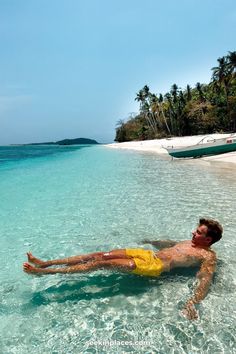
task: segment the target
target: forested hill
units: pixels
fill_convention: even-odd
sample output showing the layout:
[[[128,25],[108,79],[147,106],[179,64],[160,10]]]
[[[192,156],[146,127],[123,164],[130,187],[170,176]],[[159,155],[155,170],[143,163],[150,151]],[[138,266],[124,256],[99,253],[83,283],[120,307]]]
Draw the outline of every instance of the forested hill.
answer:
[[[88,144],[99,144],[96,140],[85,138],[76,138],[74,139],[66,139],[54,142],[49,142],[35,143],[25,144],[28,145],[54,145],[52,144],[61,145],[65,145]]]
[[[66,145],[83,144],[100,144],[95,140],[84,138],[77,138],[75,139],[67,139],[61,140],[56,142],[56,144],[62,145]]]
[[[151,139],[174,136],[181,136],[201,134],[210,134],[216,132],[236,132],[236,50],[224,56],[217,59],[218,65],[212,68],[212,76],[209,84],[197,82],[194,88],[187,84],[187,88],[180,88],[177,84],[173,84],[169,92],[157,94],[150,91],[149,87],[146,84],[136,95],[135,100],[139,102],[140,106],[138,114],[130,116],[126,121],[120,120],[117,125],[115,141],[121,142],[126,141]]]

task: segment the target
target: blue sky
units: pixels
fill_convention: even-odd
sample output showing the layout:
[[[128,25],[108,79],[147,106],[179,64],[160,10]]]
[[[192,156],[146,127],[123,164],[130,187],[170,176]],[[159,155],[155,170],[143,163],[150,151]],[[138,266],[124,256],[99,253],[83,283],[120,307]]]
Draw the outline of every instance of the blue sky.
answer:
[[[0,145],[18,143],[53,141],[65,138],[88,137],[103,143],[112,142],[115,136],[115,128],[118,120],[127,118],[131,112],[138,112],[138,103],[134,100],[137,92],[146,84],[150,87],[151,91],[159,94],[167,92],[173,83],[183,88],[188,84],[194,86],[197,82],[208,83],[211,77],[211,68],[217,65],[217,58],[235,50],[236,39],[236,2],[232,0],[164,0],[49,0],[0,0],[0,43],[1,47],[0,64]]]

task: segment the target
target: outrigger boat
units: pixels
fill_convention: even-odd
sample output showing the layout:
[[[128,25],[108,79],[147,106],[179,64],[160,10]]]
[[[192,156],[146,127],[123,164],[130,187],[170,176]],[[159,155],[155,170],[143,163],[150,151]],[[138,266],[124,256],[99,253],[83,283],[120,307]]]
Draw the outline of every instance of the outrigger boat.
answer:
[[[229,137],[221,139],[214,139],[211,137],[205,137],[201,140],[200,140],[198,144],[190,146],[174,148],[173,146],[164,148],[168,151],[170,156],[177,158],[196,158],[209,155],[214,155],[221,154],[229,152],[236,151],[236,135],[234,135]]]

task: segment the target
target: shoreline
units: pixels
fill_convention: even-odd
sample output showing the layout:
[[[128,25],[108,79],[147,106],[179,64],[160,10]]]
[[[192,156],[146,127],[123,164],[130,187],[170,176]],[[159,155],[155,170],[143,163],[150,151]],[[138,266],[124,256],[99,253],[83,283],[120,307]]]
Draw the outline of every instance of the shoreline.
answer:
[[[134,141],[119,143],[106,144],[105,146],[109,148],[133,150],[143,152],[150,152],[167,157],[171,160],[172,158],[164,148],[172,146],[177,147],[182,147],[194,145],[196,144],[205,137],[210,137],[216,139],[225,138],[230,137],[231,134],[209,134],[179,137],[168,138],[148,140],[138,141]],[[174,160],[191,161],[198,161],[212,163],[220,162],[221,166],[226,164],[232,167],[236,167],[236,151],[232,152],[216,155],[207,156],[196,159],[190,158],[176,159]]]

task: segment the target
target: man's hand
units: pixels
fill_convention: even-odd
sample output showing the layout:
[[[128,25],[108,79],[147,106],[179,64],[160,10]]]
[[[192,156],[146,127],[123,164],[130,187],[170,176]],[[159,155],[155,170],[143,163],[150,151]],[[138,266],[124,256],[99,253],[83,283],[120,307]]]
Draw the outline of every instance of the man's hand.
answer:
[[[144,244],[148,244],[152,242],[153,241],[151,241],[147,239],[144,239],[139,243]]]
[[[183,311],[182,312],[189,320],[193,320],[198,319],[198,314],[196,310],[192,301],[191,300],[187,302]]]

